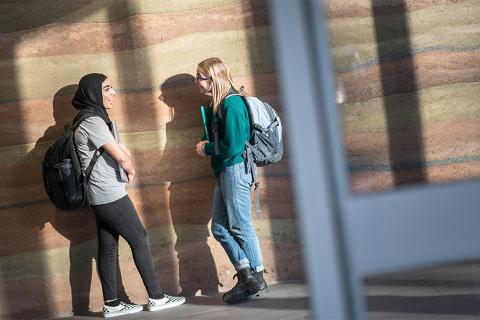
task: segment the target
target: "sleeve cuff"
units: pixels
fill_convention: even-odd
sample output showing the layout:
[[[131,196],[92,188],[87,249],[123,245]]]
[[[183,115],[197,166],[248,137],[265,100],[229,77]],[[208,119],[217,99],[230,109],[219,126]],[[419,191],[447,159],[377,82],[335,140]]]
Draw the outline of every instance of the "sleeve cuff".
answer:
[[[209,155],[213,155],[215,151],[215,148],[214,143],[208,143],[204,145],[204,149],[206,154]]]

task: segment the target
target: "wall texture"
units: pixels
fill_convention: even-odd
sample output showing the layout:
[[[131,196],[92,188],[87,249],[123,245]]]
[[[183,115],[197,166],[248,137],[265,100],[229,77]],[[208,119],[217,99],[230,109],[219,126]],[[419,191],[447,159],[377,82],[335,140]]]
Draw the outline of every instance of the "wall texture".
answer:
[[[73,213],[58,212],[49,202],[43,189],[40,167],[42,157],[49,144],[62,133],[64,124],[69,123],[75,114],[70,102],[79,79],[88,72],[100,72],[108,75],[118,92],[111,116],[120,126],[124,143],[132,150],[138,174],[137,181],[127,189],[149,233],[155,262],[162,285],[167,292],[187,295],[216,293],[231,288],[234,273],[223,250],[212,238],[209,229],[210,205],[215,181],[208,162],[194,156],[194,146],[202,132],[199,105],[207,102],[192,85],[197,62],[212,56],[222,57],[231,67],[237,83],[245,86],[247,91],[278,106],[278,96],[267,10],[265,1],[209,0],[174,1],[170,0],[79,0],[73,1],[43,0],[39,1],[7,1],[0,4],[0,168],[0,313],[3,318],[37,318],[100,309],[102,300],[95,264],[96,236],[93,215],[88,209]],[[288,172],[288,156],[282,162],[259,172],[262,182],[261,197],[265,219],[256,221],[270,282],[303,278]],[[126,243],[122,241],[119,256],[123,285],[121,294],[138,303],[145,302],[146,294]]]
[[[351,187],[354,192],[362,192],[388,190],[407,184],[451,182],[480,176],[480,108],[478,104],[480,96],[480,61],[479,30],[480,4],[477,0],[360,0],[354,2],[345,0],[326,0],[326,5],[335,69],[337,74],[338,100],[342,116],[345,143],[351,177]]]

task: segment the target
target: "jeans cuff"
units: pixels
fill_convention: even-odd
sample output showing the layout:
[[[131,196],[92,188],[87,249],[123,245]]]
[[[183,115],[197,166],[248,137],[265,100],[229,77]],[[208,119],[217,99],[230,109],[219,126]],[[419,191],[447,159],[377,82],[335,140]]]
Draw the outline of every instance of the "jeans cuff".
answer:
[[[262,265],[260,266],[258,266],[253,268],[252,267],[253,271],[258,272],[264,271],[264,266]]]
[[[238,271],[247,268],[251,267],[250,266],[249,260],[247,258],[243,258],[236,263],[234,265],[235,270]]]

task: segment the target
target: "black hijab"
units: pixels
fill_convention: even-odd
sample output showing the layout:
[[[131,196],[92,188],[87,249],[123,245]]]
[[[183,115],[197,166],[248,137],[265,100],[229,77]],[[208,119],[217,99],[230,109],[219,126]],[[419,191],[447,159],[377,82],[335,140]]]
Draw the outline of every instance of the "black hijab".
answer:
[[[92,73],[84,76],[80,79],[78,87],[71,104],[79,111],[75,117],[73,123],[75,124],[80,117],[88,115],[93,116],[97,116],[103,119],[110,129],[111,121],[103,104],[103,95],[102,84],[107,78],[105,75],[97,73]]]

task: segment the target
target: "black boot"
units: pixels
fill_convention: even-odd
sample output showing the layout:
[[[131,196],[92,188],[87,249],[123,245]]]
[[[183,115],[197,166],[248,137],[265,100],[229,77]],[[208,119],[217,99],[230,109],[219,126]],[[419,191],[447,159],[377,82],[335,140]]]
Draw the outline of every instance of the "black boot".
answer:
[[[268,287],[263,277],[263,271],[259,271],[261,272],[254,272],[253,275],[256,281],[255,282],[255,288],[250,290],[250,294],[252,298],[254,298],[262,296],[268,293]]]
[[[234,278],[237,277],[238,281],[236,285],[230,290],[223,295],[223,302],[230,304],[235,304],[247,300],[252,293],[251,292],[255,291],[255,294],[258,290],[257,286],[258,288],[257,280],[252,273],[251,268],[246,268],[238,271]]]

